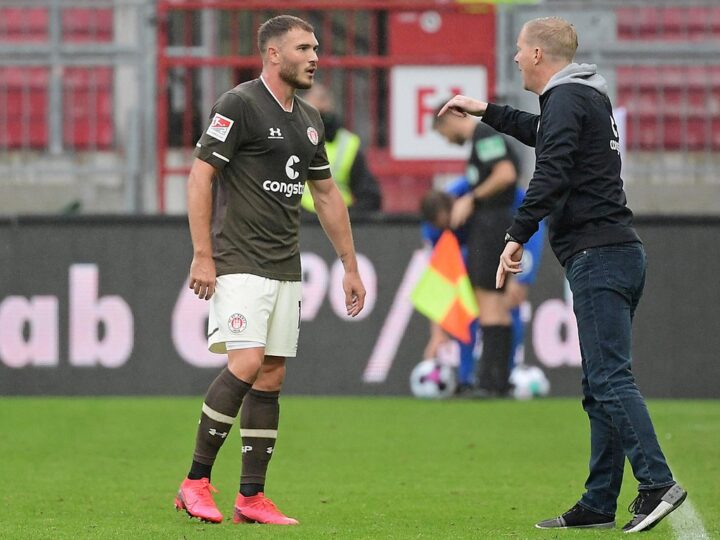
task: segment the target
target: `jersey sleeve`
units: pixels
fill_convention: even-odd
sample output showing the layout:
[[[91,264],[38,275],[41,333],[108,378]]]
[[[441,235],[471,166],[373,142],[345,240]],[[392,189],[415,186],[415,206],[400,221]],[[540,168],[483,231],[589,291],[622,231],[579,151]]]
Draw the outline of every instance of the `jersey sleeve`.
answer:
[[[329,162],[324,143],[324,136],[318,144],[316,153],[313,158],[308,168],[308,180],[321,180],[330,178],[332,176]]]
[[[421,236],[423,243],[431,247],[434,247],[443,231],[430,223],[430,222],[424,221],[421,224]]]
[[[451,195],[456,198],[458,198],[470,192],[472,188],[466,176],[463,175],[454,180],[450,182],[445,186],[444,190]]]
[[[474,151],[479,160],[485,168],[489,169],[499,162],[510,158],[508,146],[502,135],[498,133],[483,133],[473,141],[474,147]]]
[[[244,103],[241,98],[233,94],[226,93],[221,96],[213,107],[211,111],[209,124],[197,143],[193,155],[213,166],[216,170],[221,170],[229,163],[242,141],[242,123],[244,112]]]

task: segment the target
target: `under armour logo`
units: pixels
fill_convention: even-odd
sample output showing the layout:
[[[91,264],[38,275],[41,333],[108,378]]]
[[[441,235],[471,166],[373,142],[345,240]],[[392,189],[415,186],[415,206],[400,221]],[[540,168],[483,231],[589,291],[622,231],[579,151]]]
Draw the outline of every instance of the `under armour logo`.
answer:
[[[211,436],[218,436],[222,438],[223,439],[227,437],[228,433],[226,432],[218,432],[215,428],[211,428],[208,432]]]
[[[283,137],[280,128],[269,128],[269,134],[268,138],[271,139],[283,139]]]
[[[266,448],[266,453],[268,454],[272,454],[274,449],[275,448],[271,446]]]

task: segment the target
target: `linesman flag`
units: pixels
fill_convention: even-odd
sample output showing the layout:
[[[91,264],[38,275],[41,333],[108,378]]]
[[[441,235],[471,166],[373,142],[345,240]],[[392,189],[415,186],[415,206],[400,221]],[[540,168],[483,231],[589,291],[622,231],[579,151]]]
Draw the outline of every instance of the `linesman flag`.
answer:
[[[469,279],[457,238],[451,231],[446,230],[439,239],[431,255],[428,269],[423,274],[411,295],[412,303],[418,311],[440,325],[448,333],[465,343],[471,342],[470,325],[478,315],[478,309],[472,285]]]

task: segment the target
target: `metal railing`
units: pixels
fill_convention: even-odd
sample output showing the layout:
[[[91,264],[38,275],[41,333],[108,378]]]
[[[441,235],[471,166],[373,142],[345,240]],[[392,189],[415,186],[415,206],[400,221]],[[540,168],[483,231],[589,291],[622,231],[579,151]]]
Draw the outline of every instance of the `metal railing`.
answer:
[[[0,212],[43,211],[88,199],[89,206],[112,211],[139,212],[142,208],[141,184],[154,143],[154,132],[147,138],[148,126],[143,124],[153,108],[152,47],[154,40],[152,0],[0,0],[0,153],[0,187],[4,196]],[[99,200],[98,189],[107,195],[107,201]],[[25,204],[31,198],[37,202]]]

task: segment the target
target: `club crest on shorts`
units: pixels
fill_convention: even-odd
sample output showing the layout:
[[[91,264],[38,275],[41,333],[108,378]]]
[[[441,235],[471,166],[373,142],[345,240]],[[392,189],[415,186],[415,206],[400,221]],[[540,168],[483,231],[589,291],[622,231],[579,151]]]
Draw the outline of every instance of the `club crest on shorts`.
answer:
[[[311,126],[307,128],[307,135],[309,139],[313,145],[317,145],[319,140],[319,136],[317,130],[313,127]]]
[[[245,316],[238,313],[234,313],[229,317],[228,322],[228,327],[231,332],[235,334],[239,334],[243,332],[247,326],[247,320]]]

